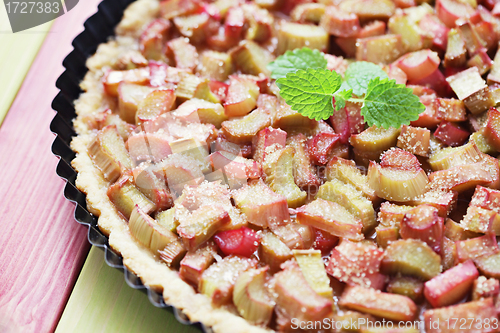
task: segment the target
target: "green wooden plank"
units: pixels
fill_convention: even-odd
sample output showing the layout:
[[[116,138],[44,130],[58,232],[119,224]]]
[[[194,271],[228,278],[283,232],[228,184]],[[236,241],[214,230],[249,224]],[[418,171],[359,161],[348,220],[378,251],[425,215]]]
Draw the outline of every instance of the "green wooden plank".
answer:
[[[116,269],[109,267],[104,261],[104,255],[101,249],[93,247],[90,252],[57,327],[56,333],[77,332],[102,332],[111,333],[115,332],[126,333],[146,332],[150,333],[161,332],[200,333],[194,327],[183,325],[176,320],[173,314],[164,309],[154,307],[150,302],[146,294],[127,285],[124,279],[123,273]]]
[[[1,125],[22,83],[46,36],[50,29],[52,22],[47,23],[18,33],[12,33],[8,19],[6,10],[4,5],[0,3],[0,62],[1,66],[0,75],[0,125]]]

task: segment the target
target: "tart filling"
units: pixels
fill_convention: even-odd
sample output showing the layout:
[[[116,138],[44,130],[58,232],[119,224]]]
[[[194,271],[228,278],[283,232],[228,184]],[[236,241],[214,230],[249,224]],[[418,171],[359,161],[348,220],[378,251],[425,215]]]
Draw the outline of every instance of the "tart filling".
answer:
[[[116,37],[101,46],[87,62],[89,71],[81,85],[84,92],[76,102],[75,136],[71,146],[78,154],[72,164],[78,172],[77,185],[87,196],[89,210],[98,217],[98,226],[109,238],[109,245],[123,256],[123,263],[141,278],[144,284],[163,293],[165,301],[183,310],[192,321],[200,321],[218,332],[291,331],[313,322],[343,322],[341,331],[375,332],[368,327],[350,326],[345,322],[383,324],[381,332],[392,332],[390,324],[422,321],[425,332],[463,332],[450,326],[446,319],[476,317],[481,323],[473,332],[496,332],[499,326],[500,232],[500,112],[495,108],[500,82],[495,54],[500,35],[500,8],[491,2],[482,3],[438,0],[435,7],[410,1],[264,1],[138,0],[129,6],[116,30]],[[394,129],[366,125],[361,91],[323,120],[310,119],[281,93],[272,63],[279,56],[304,47],[321,51],[326,70],[347,76],[354,60],[378,64],[385,79],[407,86],[423,105],[418,119]]]

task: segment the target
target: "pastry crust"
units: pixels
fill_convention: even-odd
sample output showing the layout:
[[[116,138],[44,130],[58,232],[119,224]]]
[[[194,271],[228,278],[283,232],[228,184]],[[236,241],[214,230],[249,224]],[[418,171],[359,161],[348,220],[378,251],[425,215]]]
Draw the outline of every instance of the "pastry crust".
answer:
[[[89,211],[98,217],[98,225],[103,233],[109,237],[109,245],[123,257],[123,264],[142,279],[143,284],[163,293],[165,302],[181,310],[194,322],[201,322],[205,325],[210,327],[216,332],[227,333],[242,332],[270,332],[270,330],[251,325],[246,320],[235,314],[233,308],[218,307],[213,306],[209,298],[204,295],[198,293],[189,285],[180,278],[178,272],[169,268],[159,260],[155,258],[149,250],[136,241],[129,231],[127,224],[110,201],[107,195],[109,182],[104,179],[100,170],[96,168],[88,154],[87,147],[96,134],[86,121],[92,115],[112,106],[113,102],[105,98],[100,80],[106,69],[113,65],[121,53],[134,47],[135,38],[143,25],[154,17],[158,10],[158,0],[138,0],[130,5],[125,11],[124,16],[116,30],[117,37],[99,46],[95,54],[87,60],[87,66],[89,70],[81,84],[84,92],[75,103],[77,117],[74,121],[74,127],[78,135],[71,141],[71,148],[77,153],[76,157],[72,162],[73,167],[79,172],[76,181],[77,188],[85,193]]]

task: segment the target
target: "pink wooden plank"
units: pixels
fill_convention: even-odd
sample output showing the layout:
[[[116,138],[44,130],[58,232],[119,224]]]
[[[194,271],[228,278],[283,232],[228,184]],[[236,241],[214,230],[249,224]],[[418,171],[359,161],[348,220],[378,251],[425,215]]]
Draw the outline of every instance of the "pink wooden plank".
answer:
[[[49,105],[57,93],[55,81],[63,71],[62,60],[72,50],[71,42],[83,28],[83,21],[96,11],[99,0],[86,0],[55,22],[30,70],[0,130],[0,328],[0,332],[48,332],[54,330],[88,252],[89,247],[86,237],[86,228],[77,224],[72,218],[74,206],[65,200],[62,194],[64,183],[55,173],[57,159],[51,153],[51,146],[54,136],[48,128],[54,112]]]

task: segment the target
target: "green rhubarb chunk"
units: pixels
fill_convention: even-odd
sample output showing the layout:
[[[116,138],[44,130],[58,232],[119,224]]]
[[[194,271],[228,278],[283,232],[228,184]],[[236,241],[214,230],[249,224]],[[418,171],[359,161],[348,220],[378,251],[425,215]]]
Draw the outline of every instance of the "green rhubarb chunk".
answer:
[[[441,257],[437,254],[425,243],[419,240],[411,239],[393,241],[387,248],[381,264],[381,272],[385,274],[401,274],[413,276],[424,280],[428,280],[438,275],[441,271]]]

